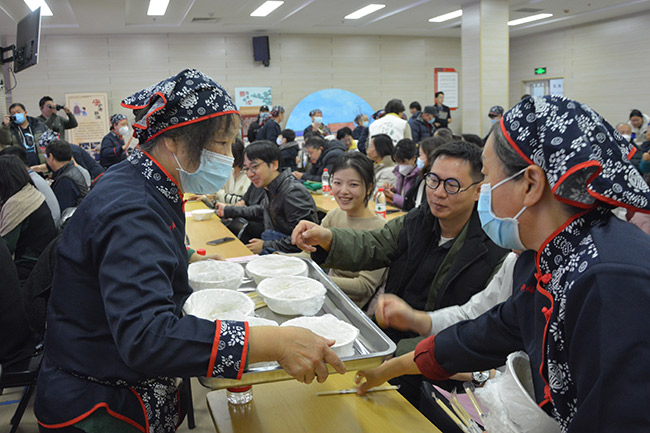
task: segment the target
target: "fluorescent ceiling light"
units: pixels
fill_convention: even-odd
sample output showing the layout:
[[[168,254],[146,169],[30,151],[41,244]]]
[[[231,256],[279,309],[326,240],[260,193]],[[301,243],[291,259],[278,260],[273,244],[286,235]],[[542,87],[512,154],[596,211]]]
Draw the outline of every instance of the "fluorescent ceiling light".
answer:
[[[383,4],[370,4],[344,17],[344,19],[359,19],[365,16],[384,8],[386,6]]]
[[[264,17],[268,15],[283,4],[285,1],[267,1],[250,14],[250,16],[257,17]]]
[[[431,22],[442,22],[450,20],[462,16],[462,9],[459,9],[459,10],[435,17],[432,18],[427,21]]]
[[[51,10],[44,0],[24,0],[27,5],[30,9],[31,11],[35,11],[36,9],[40,7],[41,9],[41,16],[53,16],[53,14]]]
[[[530,22],[539,20],[553,16],[553,14],[548,13],[544,13],[542,14],[538,14],[518,19],[509,21],[506,23],[510,26],[514,26]]]
[[[164,16],[170,0],[150,0],[147,15],[150,16]]]

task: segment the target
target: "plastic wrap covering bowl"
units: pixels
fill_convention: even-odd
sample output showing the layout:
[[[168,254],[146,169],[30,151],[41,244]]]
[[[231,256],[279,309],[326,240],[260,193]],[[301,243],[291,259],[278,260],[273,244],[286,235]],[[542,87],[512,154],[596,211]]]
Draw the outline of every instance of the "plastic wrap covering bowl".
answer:
[[[251,316],[254,312],[255,304],[247,295],[233,290],[215,289],[208,289],[196,292],[190,295],[183,306],[183,310],[185,314],[193,315],[205,319],[211,320],[224,319],[228,317],[245,316]]]
[[[492,379],[488,380],[482,388],[477,388],[476,393],[482,406],[488,410],[488,414],[484,421],[489,432],[512,433],[560,433],[560,428],[556,421],[537,405],[534,399],[534,393],[530,363],[528,355],[524,352],[514,352],[509,355],[506,362],[506,373],[499,373]]]
[[[210,209],[199,209],[191,211],[192,218],[196,221],[201,221],[210,219],[214,213],[214,211]]]
[[[270,310],[277,314],[286,315],[300,315],[311,316],[316,314],[322,307],[324,303],[327,291],[321,282],[310,278],[297,276],[279,277],[268,278],[259,283],[257,287],[257,292],[264,300]]]
[[[330,314],[325,315],[316,317],[300,317],[286,321],[280,326],[296,326],[306,328],[319,335],[325,338],[337,341],[332,347],[335,353],[340,357],[354,356],[354,342],[359,334],[359,329],[341,320]]]
[[[237,290],[243,282],[244,276],[244,270],[243,266],[237,263],[213,260],[202,260],[197,262],[190,264],[188,268],[188,277],[190,286],[195,290],[214,289],[222,289]]]
[[[266,278],[285,276],[308,276],[308,268],[306,262],[298,258],[279,255],[268,255],[253,259],[248,263],[246,268],[249,274],[255,281],[257,285]]]

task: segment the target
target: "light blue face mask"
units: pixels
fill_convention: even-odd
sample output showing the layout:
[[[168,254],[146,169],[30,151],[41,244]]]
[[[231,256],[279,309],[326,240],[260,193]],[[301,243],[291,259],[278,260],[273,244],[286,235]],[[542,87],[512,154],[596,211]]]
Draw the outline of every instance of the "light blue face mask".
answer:
[[[425,162],[421,158],[417,158],[416,162],[416,166],[419,171],[422,171],[423,167],[424,169]]]
[[[493,214],[491,202],[492,191],[503,184],[515,178],[526,170],[522,170],[507,178],[499,182],[493,187],[489,184],[482,184],[477,208],[482,227],[485,232],[492,241],[503,248],[518,250],[527,250],[520,239],[518,223],[517,218],[528,208],[525,206],[512,218],[499,218]]]
[[[230,157],[203,149],[201,155],[201,160],[199,168],[195,172],[190,173],[183,169],[175,154],[173,154],[178,165],[180,176],[180,184],[184,192],[190,192],[196,194],[211,194],[221,189],[227,181],[230,175],[234,158]]]
[[[491,118],[491,122],[492,124],[496,123],[499,119],[495,118]]]
[[[322,116],[315,116],[314,118],[314,122],[320,124],[322,124],[322,120],[323,120]]]
[[[362,121],[362,126],[364,127],[368,127],[369,123],[369,121],[364,121],[363,123]]]
[[[25,122],[25,114],[23,113],[15,113],[13,116],[13,120],[15,124],[20,125]]]

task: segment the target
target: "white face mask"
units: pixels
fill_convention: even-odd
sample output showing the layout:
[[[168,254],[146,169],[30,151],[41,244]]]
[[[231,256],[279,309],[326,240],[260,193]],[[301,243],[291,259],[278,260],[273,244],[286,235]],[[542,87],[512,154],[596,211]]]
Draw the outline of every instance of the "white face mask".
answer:
[[[413,170],[414,166],[413,166],[409,164],[401,164],[399,165],[398,166],[398,170],[401,175],[406,176]]]
[[[118,129],[118,133],[123,137],[124,137],[127,135],[129,130],[128,126],[123,126]]]
[[[631,140],[632,136],[629,134],[620,134],[629,142]]]

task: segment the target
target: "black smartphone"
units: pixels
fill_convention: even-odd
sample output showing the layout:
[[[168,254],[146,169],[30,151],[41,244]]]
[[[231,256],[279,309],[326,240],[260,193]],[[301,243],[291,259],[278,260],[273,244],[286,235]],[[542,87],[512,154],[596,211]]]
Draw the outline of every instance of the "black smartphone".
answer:
[[[216,208],[215,207],[214,203],[209,200],[210,199],[204,198],[203,197],[202,201],[208,208],[212,209]]]
[[[387,209],[386,212],[388,214],[400,212],[403,210],[399,209]]]
[[[206,243],[209,245],[213,245],[211,246],[217,245],[231,241],[235,240],[235,238],[233,237],[224,237],[215,240],[209,241]]]

